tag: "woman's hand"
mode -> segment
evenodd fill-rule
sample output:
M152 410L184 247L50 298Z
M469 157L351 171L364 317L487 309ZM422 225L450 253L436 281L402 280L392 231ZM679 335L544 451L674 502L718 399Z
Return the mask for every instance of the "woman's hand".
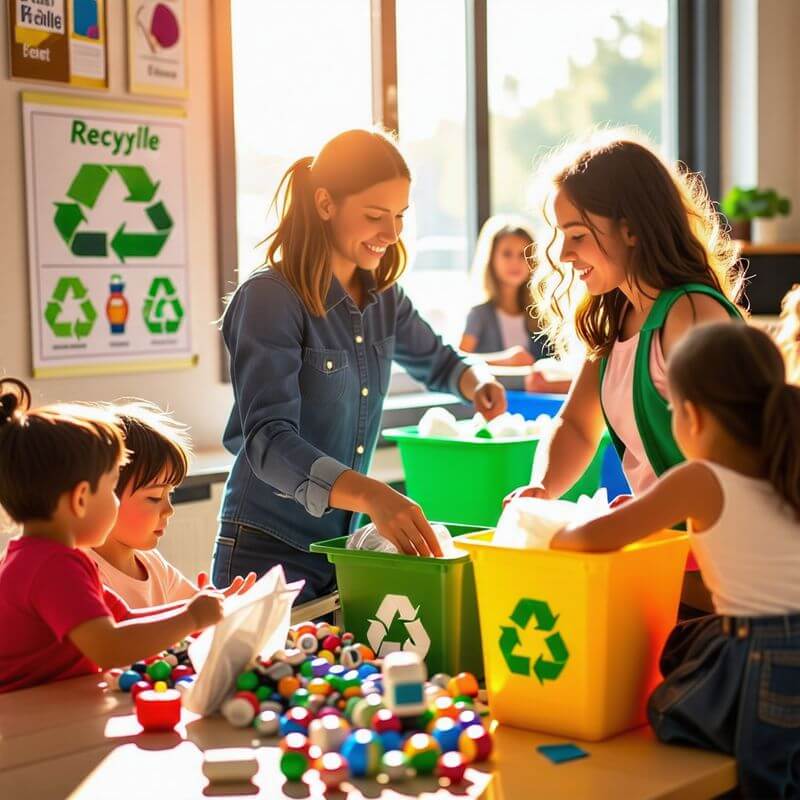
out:
M534 358L527 349L519 345L515 345L507 350L504 361L508 366L530 366L534 364Z
M431 556L441 557L442 552L436 536L418 504L386 485L378 484L370 494L366 511L380 534L395 545L400 552L410 555Z
M503 509L513 500L524 497L529 497L543 499L552 499L548 491L540 484L520 487L510 493L503 500Z
M497 381L493 379L479 383L474 392L473 401L476 412L481 413L488 421L507 411L507 402L505 388Z

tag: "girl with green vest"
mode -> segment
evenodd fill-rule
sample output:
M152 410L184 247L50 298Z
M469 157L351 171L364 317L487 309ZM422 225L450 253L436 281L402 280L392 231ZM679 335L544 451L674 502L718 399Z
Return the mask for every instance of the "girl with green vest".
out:
M666 387L666 361L677 344L694 326L741 316L735 304L742 282L734 248L710 202L701 177L670 168L648 147L629 139L615 139L589 147L556 167L550 199L555 220L545 211L554 233L533 276L534 301L544 332L562 355L582 346L586 357L556 423L552 437L538 447L530 484L509 495L557 498L575 483L591 460L607 426L635 496L648 489L664 471L684 460L671 432L671 414ZM709 609L711 603L696 570L687 577L683 599L691 607ZM562 240L560 253L552 252L557 239Z

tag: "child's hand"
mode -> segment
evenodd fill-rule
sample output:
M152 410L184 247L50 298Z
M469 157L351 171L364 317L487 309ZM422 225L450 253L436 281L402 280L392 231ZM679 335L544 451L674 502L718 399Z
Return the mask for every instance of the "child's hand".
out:
M197 580L197 586L201 589L209 589L221 592L225 597L229 597L235 594L244 594L252 587L257 578L256 573L251 571L246 577L236 576L228 587L224 589L217 589L209 581L208 573L202 572L198 573Z
M222 618L223 612L223 596L219 593L202 590L189 601L186 611L192 620L194 625L197 630L203 629L215 624Z

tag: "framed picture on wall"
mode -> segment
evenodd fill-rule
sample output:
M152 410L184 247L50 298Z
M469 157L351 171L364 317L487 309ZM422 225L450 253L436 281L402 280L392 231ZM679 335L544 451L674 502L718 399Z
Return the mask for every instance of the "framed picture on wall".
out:
M127 0L128 69L129 75L129 92L137 94L182 98L188 96L188 82L186 56L186 0Z
M7 0L9 33L10 74L12 78L34 79L67 84L84 88L108 89L106 0Z

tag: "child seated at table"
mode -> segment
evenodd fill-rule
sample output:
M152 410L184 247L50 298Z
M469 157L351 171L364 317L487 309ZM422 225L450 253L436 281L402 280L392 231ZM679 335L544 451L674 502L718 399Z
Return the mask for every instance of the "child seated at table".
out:
M110 407L123 433L129 459L121 469L115 491L119 500L119 512L115 523L104 542L88 552L99 568L102 582L121 596L130 607L137 608L165 604L190 598L207 585L207 575L201 572L196 585L165 559L156 548L174 512L171 500L172 491L185 479L192 450L187 428L153 404L136 401ZM227 595L248 590L257 577L251 572L245 579L238 575L222 593Z
M551 545L558 549L607 552L687 520L691 547L712 597L716 613L679 624L669 637L660 663L664 681L649 699L649 721L663 742L695 745L736 755L742 792L747 797L795 797L800 787L800 388L787 383L782 356L767 334L738 321L696 327L674 350L668 365L669 394L673 410L673 435L688 460L668 472L644 494L602 517L557 533Z
M215 624L222 616L222 595L201 591L187 602L132 612L114 592L102 587L97 567L81 548L101 545L116 521L118 501L114 491L120 470L127 458L122 433L110 412L88 404L49 406L30 411L30 392L24 383L11 377L0 380L0 503L12 519L23 526L21 535L10 542L0 565L0 693L125 665L159 652L195 631Z

